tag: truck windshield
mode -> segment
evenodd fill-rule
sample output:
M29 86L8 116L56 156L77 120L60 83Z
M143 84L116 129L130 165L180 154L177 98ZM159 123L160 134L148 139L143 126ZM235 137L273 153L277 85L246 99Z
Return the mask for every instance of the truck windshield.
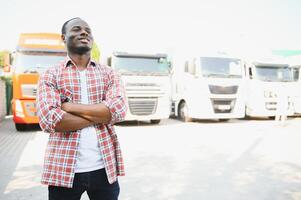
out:
M52 67L56 64L64 59L66 55L65 53L33 53L17 53L13 64L15 71L15 73L40 73L44 72L47 68Z
M229 58L213 57L202 57L200 58L201 66L201 71L203 76L206 77L214 77L233 78L242 78L242 68L241 61L238 59Z
M122 74L142 74L159 75L167 75L169 74L170 66L166 58L150 58L130 57L116 57L114 65L115 69L119 71Z
M290 68L287 66L280 67L266 66L256 66L256 78L263 81L278 82L290 82L294 81L294 74L292 68Z

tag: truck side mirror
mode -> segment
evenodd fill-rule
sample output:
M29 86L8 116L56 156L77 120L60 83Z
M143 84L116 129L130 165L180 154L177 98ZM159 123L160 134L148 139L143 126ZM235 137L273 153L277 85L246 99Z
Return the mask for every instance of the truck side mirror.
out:
M184 72L188 72L187 73L189 72L189 68L188 64L189 66L188 61L185 62Z
M107 58L107 65L111 67L112 61L112 57L108 57L110 58Z
M169 61L168 64L168 66L171 70L173 67L172 62Z
M171 62L169 62L169 70L170 74L173 74L174 72L174 68Z
M253 79L252 69L250 68L248 68L249 78L252 79Z
M194 78L198 78L199 76L199 72L200 74L199 69L196 64L196 59L194 58L191 66L192 70L192 74L196 77Z

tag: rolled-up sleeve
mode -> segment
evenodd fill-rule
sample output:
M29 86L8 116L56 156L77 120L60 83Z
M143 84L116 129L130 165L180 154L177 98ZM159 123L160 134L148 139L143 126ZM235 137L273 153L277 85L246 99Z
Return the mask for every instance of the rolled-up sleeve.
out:
M106 97L104 102L103 100L104 105L109 108L111 115L111 120L109 123L113 124L124 120L127 110L127 102L125 94L125 91L123 83L119 74L110 69L109 76L108 90L106 92Z
M37 113L39 118L39 122L40 126L43 131L51 133L55 132L55 127L57 123L61 120L65 111L61 110L61 102L59 92L57 89L55 75L55 69L52 69L47 71L40 77L38 85L37 98Z

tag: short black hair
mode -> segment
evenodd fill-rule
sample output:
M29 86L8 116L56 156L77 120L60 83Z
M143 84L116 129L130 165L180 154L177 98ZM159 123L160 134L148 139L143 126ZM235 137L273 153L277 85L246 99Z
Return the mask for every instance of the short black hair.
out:
M61 34L64 35L66 32L66 27L69 22L73 20L78 19L83 20L81 18L77 17L70 19L64 23L61 30Z

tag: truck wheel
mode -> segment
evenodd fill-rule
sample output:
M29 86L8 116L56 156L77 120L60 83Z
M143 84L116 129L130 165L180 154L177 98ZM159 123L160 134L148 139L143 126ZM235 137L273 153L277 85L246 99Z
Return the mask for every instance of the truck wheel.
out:
M150 120L151 124L159 124L161 120L159 119L155 120Z
M178 118L182 121L186 122L190 122L193 120L189 117L188 116L188 109L186 104L187 103L183 101L182 103L181 101L178 111Z
M27 130L27 124L15 124L15 127L17 131L23 131Z

